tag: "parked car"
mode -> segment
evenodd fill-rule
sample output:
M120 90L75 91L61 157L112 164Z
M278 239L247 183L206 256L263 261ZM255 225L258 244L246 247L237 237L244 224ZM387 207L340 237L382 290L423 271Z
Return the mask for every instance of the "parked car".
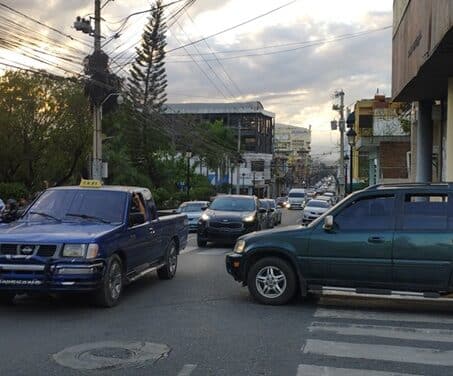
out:
M190 202L185 202L181 204L177 210L177 212L187 215L189 226L189 231L197 231L198 227L198 223L201 216L203 212L209 205L209 201L188 201Z
M309 201L308 201L303 210L302 223L305 224L309 223L314 220L316 219L327 211L331 206L331 205L328 201L322 200L313 199Z
M286 197L278 197L276 200L277 206L282 208L286 208L286 207L288 203L288 198Z
M289 191L288 196L288 209L301 209L304 207L306 199L306 194L305 189L299 188L294 188Z
M215 198L208 209L201 215L197 236L197 243L199 247L205 247L208 242L233 242L239 237L247 233L261 230L266 227L266 215L267 211L265 208L261 208L258 198L254 196L230 195L223 195Z
M266 218L265 223L266 223L265 227L266 229L270 229L274 227L275 225L274 215L274 211L272 210L270 202L266 199L260 199L259 201L261 207L266 209Z
M270 206L273 220L273 226L277 226L277 225L281 224L282 217L282 213L280 209L278 207L276 203L276 200L272 199L266 199Z
M81 186L61 187L47 189L26 211L20 219L12 223L0 225L0 301L11 302L16 294L33 292L90 293L98 305L108 307L116 305L120 299L125 285L155 270L160 279L170 279L175 276L179 251L186 247L188 228L186 215L179 214L158 218L157 210L150 191L146 188L111 186L102 186L99 182L83 181Z
M238 239L233 252L226 257L226 270L238 281L248 286L251 295L258 301L265 304L285 304L298 292L304 297L310 292L319 293L326 287L359 294L405 295L434 298L453 293L453 250L452 246L453 216L453 188L447 184L408 185L376 186L354 193L305 228L299 227L283 228L244 236Z
M337 202L337 198L335 194L336 193L330 192L332 191L328 191L324 193L324 196L331 197L332 204L335 204Z

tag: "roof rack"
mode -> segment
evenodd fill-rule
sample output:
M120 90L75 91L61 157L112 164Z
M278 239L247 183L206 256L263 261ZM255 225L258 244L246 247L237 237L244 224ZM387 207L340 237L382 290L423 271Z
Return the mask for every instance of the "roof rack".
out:
M427 187L444 186L448 186L448 188L453 189L453 182L426 182L424 183L400 183L390 184L392 183L378 184L372 185L364 189L365 191L376 190L380 189L381 188L388 188L409 187Z

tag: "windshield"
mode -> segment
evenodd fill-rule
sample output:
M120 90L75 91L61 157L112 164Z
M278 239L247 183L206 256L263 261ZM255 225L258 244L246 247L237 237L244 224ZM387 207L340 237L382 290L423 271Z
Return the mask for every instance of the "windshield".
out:
M314 200L312 200L307 203L307 207L311 207L328 208L330 206L326 201Z
M292 192L294 193L289 193L288 197L293 198L301 198L305 197L305 193L301 192Z
M226 211L255 211L255 202L253 198L237 197L220 197L215 199L209 209L215 210Z
M127 193L118 191L92 190L84 189L66 189L62 190L49 190L43 193L39 198L27 212L25 219L32 221L40 221L44 218L58 220L80 220L81 216L94 219L96 218L101 221L115 223L122 223L127 197Z
M180 207L180 212L184 213L191 212L197 212L202 211L202 208L207 206L206 204L202 203L193 203L189 204L185 204Z

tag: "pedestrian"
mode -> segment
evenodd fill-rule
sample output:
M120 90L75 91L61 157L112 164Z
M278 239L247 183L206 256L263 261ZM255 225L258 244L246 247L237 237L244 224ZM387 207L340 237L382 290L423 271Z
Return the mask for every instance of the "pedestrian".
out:
M0 198L0 213L2 213L5 208L5 204L3 200Z

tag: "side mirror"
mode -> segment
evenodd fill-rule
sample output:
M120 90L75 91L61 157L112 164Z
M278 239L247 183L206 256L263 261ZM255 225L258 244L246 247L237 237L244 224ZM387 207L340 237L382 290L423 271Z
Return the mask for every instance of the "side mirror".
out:
M208 206L204 206L200 209L203 211L207 210L208 208Z
M176 214L180 212L179 209L173 209L172 212L172 214Z
M129 215L129 227L131 227L139 225L144 223L145 222L145 218L143 214L139 213L133 213Z
M267 213L267 209L265 208L260 208L259 210L259 214L260 213L264 214Z
M328 231L332 230L334 226L334 222L333 217L332 215L329 215L324 218L324 224L323 229L327 231Z

